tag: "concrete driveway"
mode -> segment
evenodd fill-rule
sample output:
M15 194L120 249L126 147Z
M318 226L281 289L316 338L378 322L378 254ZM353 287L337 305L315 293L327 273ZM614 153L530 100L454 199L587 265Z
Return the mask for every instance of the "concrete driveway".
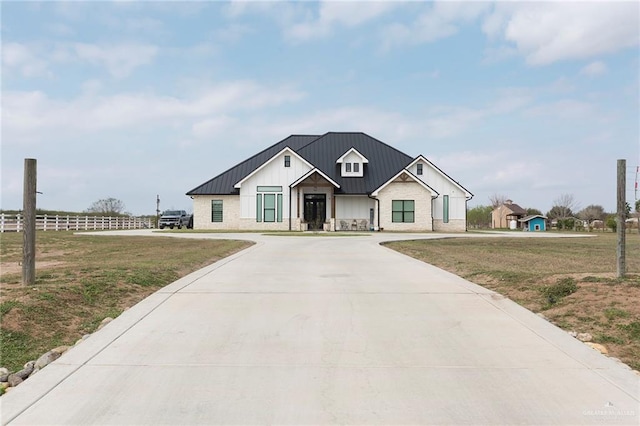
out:
M412 238L408 235L377 234L359 237L286 237L237 234L236 238L257 240L257 245L174 282L132 308L1 399L2 424L23 425L64 424L237 424L319 425L324 424L449 424L453 425L522 424L640 424L640 378L623 365L596 352L544 320L499 295L439 269L379 246L382 239ZM206 238L220 238L228 235L206 234Z

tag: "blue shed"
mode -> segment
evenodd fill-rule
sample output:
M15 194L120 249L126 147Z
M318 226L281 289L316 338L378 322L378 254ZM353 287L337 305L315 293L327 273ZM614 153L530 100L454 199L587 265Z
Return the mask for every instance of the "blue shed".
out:
M546 231L547 217L540 215L530 215L532 216L527 216L519 220L522 224L523 231Z

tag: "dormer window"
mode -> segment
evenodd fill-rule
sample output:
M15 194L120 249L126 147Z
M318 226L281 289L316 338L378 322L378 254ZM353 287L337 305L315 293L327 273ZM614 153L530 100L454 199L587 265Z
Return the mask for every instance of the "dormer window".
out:
M337 159L336 163L341 165L341 177L364 177L364 164L369 163L368 159L354 148L352 148L341 156L341 157Z

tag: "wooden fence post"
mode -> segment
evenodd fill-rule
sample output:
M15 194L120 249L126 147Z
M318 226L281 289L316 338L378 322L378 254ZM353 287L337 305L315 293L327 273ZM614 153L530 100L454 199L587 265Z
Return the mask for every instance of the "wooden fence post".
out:
M617 244L617 278L624 278L626 271L625 245L626 241L625 223L626 209L626 160L620 158L617 162Z
M37 177L37 160L28 158L24 160L24 177L23 200L23 210L25 217L23 240L23 258L22 269L23 285L32 286L35 282L35 260L36 238L36 199Z

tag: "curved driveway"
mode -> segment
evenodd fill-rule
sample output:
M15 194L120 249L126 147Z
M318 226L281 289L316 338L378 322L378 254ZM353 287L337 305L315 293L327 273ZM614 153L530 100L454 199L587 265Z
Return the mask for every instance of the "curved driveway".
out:
M236 424L278 424L301 425L342 424L379 425L402 424L475 424L640 424L640 378L623 365L596 352L544 320L495 293L439 269L379 246L380 240L416 237L402 234L377 234L359 237L287 237L236 234L232 237L258 241L254 246L174 282L133 307L1 399L2 424L23 425L62 424ZM224 238L224 234L166 234L196 238ZM110 234L151 234L147 231L110 232Z

